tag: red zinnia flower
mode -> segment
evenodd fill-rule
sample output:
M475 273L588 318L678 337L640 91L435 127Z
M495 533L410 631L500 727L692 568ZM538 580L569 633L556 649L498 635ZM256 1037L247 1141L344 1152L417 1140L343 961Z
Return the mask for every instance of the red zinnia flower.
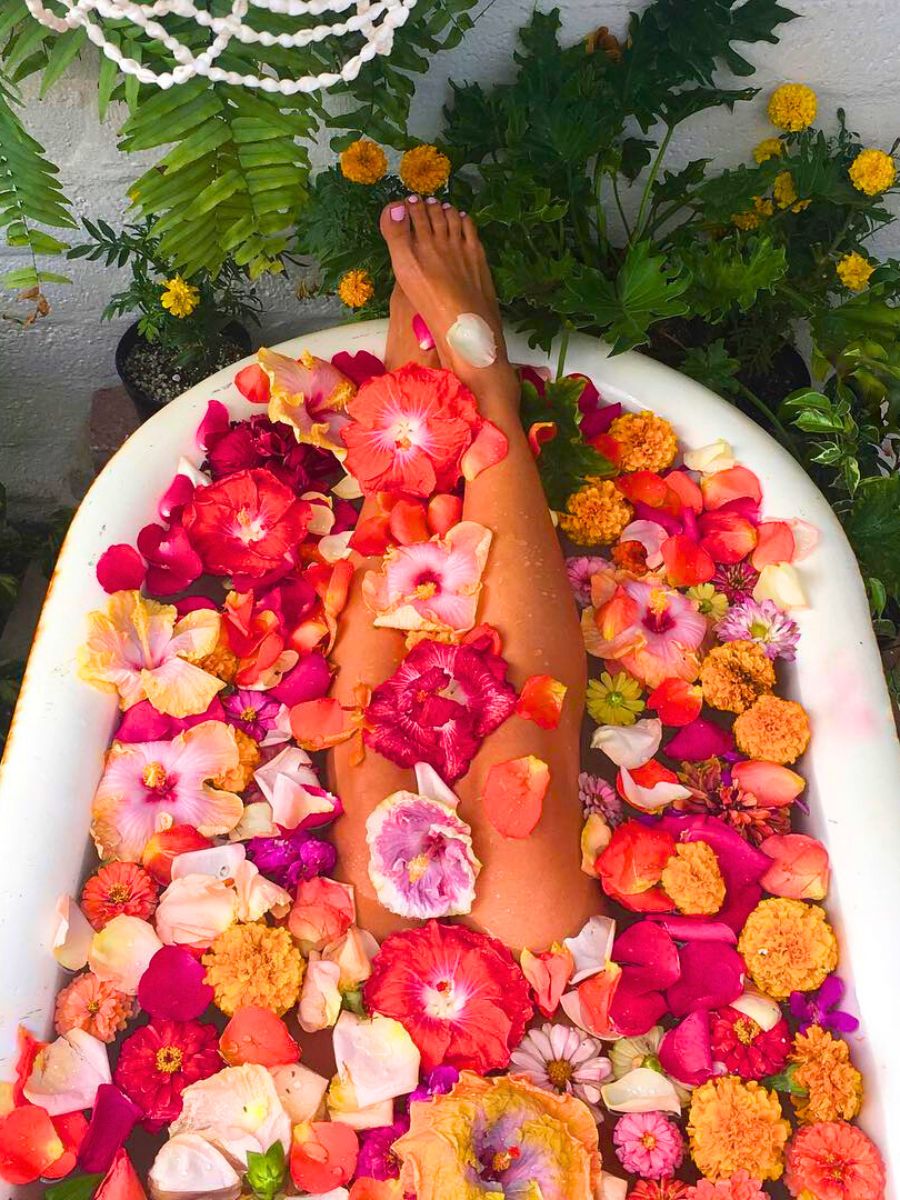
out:
M711 1042L714 1060L724 1064L729 1074L735 1074L746 1080L757 1080L779 1073L786 1064L791 1045L791 1035L786 1021L782 1018L769 1030L764 1030L750 1017L731 1007L727 1007L711 1014Z
M656 1180L639 1180L628 1194L627 1200L684 1200L688 1194L688 1185L681 1181L671 1178Z
M123 914L148 920L157 907L158 887L148 873L136 863L116 861L103 866L85 884L81 899L82 910L94 928L98 930L103 929L114 917Z
M786 1165L785 1182L792 1196L811 1195L820 1200L882 1200L885 1186L885 1168L878 1150L862 1130L843 1121L817 1123L800 1128L787 1146L785 1158Z
M363 989L367 1009L399 1020L420 1050L423 1070L429 1071L441 1063L482 1073L506 1067L533 1014L527 982L508 949L500 941L463 927L432 921L422 927L393 934L384 940L372 963L372 974Z
M139 1029L123 1042L114 1075L115 1084L145 1113L145 1124L156 1129L174 1120L182 1110L182 1092L188 1085L217 1073L224 1066L218 1050L218 1033L214 1026L194 1021L182 1022L160 1019Z
M505 680L506 662L490 648L488 636L467 645L452 645L426 639L417 644L390 678L374 690L366 714L366 743L400 766L412 766L419 761L429 762L449 784L464 775L484 738L509 717L517 704L516 690Z
M310 503L296 499L292 490L267 469L258 468L243 471L205 487L197 488L181 519L192 545L200 555L206 572L222 575L238 574L258 578L289 565L289 555L303 538L312 515Z
M460 477L460 460L482 424L473 395L451 372L410 363L398 370L371 379L362 386L346 408L352 421L341 429L341 436L348 449L345 467L358 480L364 493L398 491L423 497L451 489Z

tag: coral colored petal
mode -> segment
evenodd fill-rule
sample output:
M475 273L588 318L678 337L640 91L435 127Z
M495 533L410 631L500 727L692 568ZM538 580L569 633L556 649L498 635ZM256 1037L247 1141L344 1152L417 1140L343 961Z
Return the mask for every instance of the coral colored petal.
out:
M101 587L108 593L124 590L140 589L144 581L146 573L146 566L138 551L128 544L116 544L107 548L97 561L96 574Z
M550 950L534 954L527 948L523 948L520 955L520 964L522 972L532 989L538 1009L546 1017L552 1017L559 1005L561 997L573 974L574 964L572 953L567 947L555 944Z
M237 389L251 404L267 404L269 400L270 390L269 378L263 370L256 362L245 367L235 375L234 382Z
M126 1152L121 1148L117 1153L111 1167L94 1195L94 1200L146 1200L146 1194L138 1176Z
M676 494L685 508L689 508L696 513L700 513L703 508L703 497L700 487L688 474L680 470L672 470L665 477L665 482Z
M759 572L764 566L784 562L792 562L796 554L796 547L793 533L789 523L782 521L764 521L757 527L757 544L751 556L752 566Z
M751 760L734 764L731 769L733 778L742 790L753 794L760 803L767 807L784 807L791 804L805 789L805 781L800 775L786 767L771 762Z
M69 1175L78 1164L78 1154L88 1131L88 1123L82 1112L75 1111L52 1118L53 1124L65 1148L63 1154L43 1173L46 1179L61 1179Z
M687 762L698 762L730 752L734 749L734 739L730 731L717 724L702 717L698 717L681 728L665 747L665 752L668 757Z
M338 1121L300 1123L294 1127L290 1156L290 1172L293 1183L304 1192L322 1193L347 1184L354 1173L359 1150L358 1136L351 1127Z
M220 1036L219 1045L222 1056L229 1065L234 1066L246 1063L258 1063L268 1068L297 1062L300 1057L300 1049L297 1043L291 1036L284 1021L270 1010L253 1004L236 1010Z
M460 465L464 478L468 481L474 480L483 470L502 461L508 453L508 441L505 434L492 421L484 420L472 443L462 456Z
M647 707L656 711L663 725L681 727L691 724L699 715L702 708L702 690L699 686L677 677L671 677L662 681L647 697Z
M13 1110L0 1119L0 1179L15 1186L33 1182L42 1176L60 1157L66 1149L46 1111L36 1106L27 1105Z
M542 728L552 730L558 726L567 689L566 685L552 676L547 674L530 676L523 685L515 710L518 715L533 722Z
M695 586L708 581L712 578L716 570L715 562L708 551L685 534L677 534L668 538L660 547L668 581L674 587L686 587Z
M177 825L153 834L145 845L141 860L144 867L157 882L167 885L171 882L172 861L179 855L190 851L208 848L213 845L212 841L198 832L192 825Z
M299 746L306 750L318 751L337 744L351 736L354 730L347 720L347 715L338 701L333 698L321 698L295 704L290 710L290 723L292 732Z
M390 520L388 514L378 514L360 521L357 525L349 542L349 546L365 557L383 554L391 540Z
M720 471L703 479L700 485L707 511L715 510L732 501L742 499L748 499L754 504L759 504L762 498L762 491L758 477L750 470L740 465Z
M716 563L732 564L742 561L757 545L758 537L757 530L753 523L745 517L734 511L716 511L700 515L698 525L703 547Z
M426 510L423 501L401 499L396 502L391 509L388 521L389 531L394 540L404 547L414 543L426 541L430 535L426 517Z
M761 843L760 850L774 861L759 881L761 885L767 892L777 896L800 900L823 900L827 892L830 877L829 856L823 844L816 839L803 834L793 833L784 835L773 835Z
M549 786L550 772L547 764L533 754L494 765L489 769L482 796L482 805L491 824L505 837L525 838L533 831L541 817L543 802Z
M614 1036L617 1028L611 1018L611 1012L615 997L622 978L622 971L618 964L611 962L605 969L581 982L576 989L580 1018L579 1024L593 1034L603 1037Z
M449 493L442 493L432 497L427 506L426 515L428 528L431 533L442 537L455 525L462 520L463 507L461 498Z

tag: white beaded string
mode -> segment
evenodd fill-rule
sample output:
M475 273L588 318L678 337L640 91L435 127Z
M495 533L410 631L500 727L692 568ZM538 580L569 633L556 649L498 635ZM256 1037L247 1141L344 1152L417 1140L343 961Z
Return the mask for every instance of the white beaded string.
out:
M192 0L153 0L152 4L128 0L57 0L66 11L62 17L39 0L25 0L28 10L35 19L58 34L82 27L90 41L123 72L135 76L141 83L153 84L165 90L195 77L285 95L311 92L355 79L363 65L379 54L391 53L395 31L404 24L417 0L233 0L229 15L217 17L197 8ZM273 72L262 77L225 69L215 64L234 39L244 45L293 49L358 33L366 40L360 51L345 62L339 72L326 72L283 79ZM178 65L159 73L123 53L107 36L98 20L129 21L149 38L162 44ZM254 28L244 21L251 9L259 13L296 18L340 14L353 7L357 10L348 19L331 24L324 22L288 33ZM171 16L191 20L211 35L211 42L197 54L167 31L157 18Z

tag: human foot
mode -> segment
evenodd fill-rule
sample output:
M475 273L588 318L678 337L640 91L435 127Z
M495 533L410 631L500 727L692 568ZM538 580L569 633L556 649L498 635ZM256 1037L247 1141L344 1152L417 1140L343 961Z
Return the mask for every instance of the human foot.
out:
M399 284L395 284L390 301L390 315L385 355L385 366L390 372L410 362L415 362L421 365L437 368L440 364L436 349L423 350L413 330L413 318L415 311Z
M449 205L442 205L433 198L423 201L412 195L405 203L398 200L384 208L379 226L388 246L397 283L413 310L419 313L434 337L440 361L482 398L488 394L506 404L518 398L518 381L508 362L498 304L485 253L472 220ZM475 366L448 335L459 317L472 313L489 329L497 353L490 365Z

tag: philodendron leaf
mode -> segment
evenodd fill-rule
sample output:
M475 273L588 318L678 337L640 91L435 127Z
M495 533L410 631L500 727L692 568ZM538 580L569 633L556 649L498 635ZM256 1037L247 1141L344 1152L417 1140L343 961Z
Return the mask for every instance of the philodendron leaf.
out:
M852 505L843 515L845 529L865 574L879 579L886 590L894 599L900 598L900 473L887 476L877 476L864 479L858 485Z

